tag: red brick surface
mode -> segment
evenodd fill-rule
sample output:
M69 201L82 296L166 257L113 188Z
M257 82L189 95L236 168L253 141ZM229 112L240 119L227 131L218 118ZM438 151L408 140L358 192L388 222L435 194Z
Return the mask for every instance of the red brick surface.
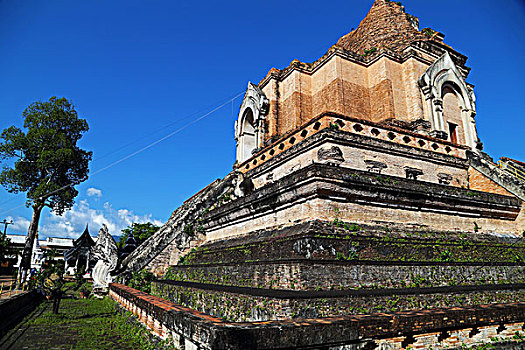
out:
M512 194L502 187L473 168L471 167L468 171L470 189L502 195L513 196Z
M410 20L411 16L405 13L403 8L395 2L386 0L376 0L366 17L362 21L357 29L340 38L337 44L347 50L360 54L365 54L365 50L375 48L380 49L384 48L397 52L401 51L411 43L415 41L427 41L429 38L417 30L411 25Z

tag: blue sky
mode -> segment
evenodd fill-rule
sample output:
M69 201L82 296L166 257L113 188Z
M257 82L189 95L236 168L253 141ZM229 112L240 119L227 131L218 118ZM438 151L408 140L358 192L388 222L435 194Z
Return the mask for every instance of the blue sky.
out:
M163 137L242 92L249 81L257 83L271 67L284 68L294 59L309 62L316 60L340 37L358 25L372 4L372 0L319 1L206 1L181 3L174 1L149 0L77 1L0 0L0 131L11 125L21 126L23 109L32 102L55 96L65 96L73 101L81 117L87 119L91 129L81 141L82 147L95 152L90 172L95 172ZM108 224L111 234L118 235L120 230L132 222L153 221L160 224L187 198L217 178L222 177L231 170L235 152L233 126L241 97L214 113L141 153L99 173L77 187L80 192L75 206L61 218L44 211L40 227L41 236L78 236L88 221L92 233L96 233L102 223ZM407 12L419 17L421 28L430 27L446 34L445 42L469 57L468 65L473 68L468 81L476 86L478 132L487 152L495 158L505 156L525 160L525 129L523 80L525 4L520 0L439 1L403 0ZM16 196L0 189L0 220L11 217L16 223L9 228L10 233L25 234L32 211L24 207L24 194Z

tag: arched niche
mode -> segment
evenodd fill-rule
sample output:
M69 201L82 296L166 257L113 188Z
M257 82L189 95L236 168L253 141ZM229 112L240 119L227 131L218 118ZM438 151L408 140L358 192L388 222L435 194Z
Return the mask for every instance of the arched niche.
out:
M441 94L443 102L443 119L448 136L448 140L457 144L466 144L465 131L468 126L467 124L466 126L462 116L462 111L464 108L464 103L461 98L461 95L456 87L452 84L444 84L442 90Z
M240 152L238 155L239 161L242 162L250 157L251 157L252 151L257 147L256 136L256 129L253 111L252 108L247 107L244 111L241 120L241 126L238 139L238 151Z
M426 106L426 112L430 121L432 129L430 135L436 137L453 141L451 123L456 125L456 138L457 143L467 145L473 149L477 149L479 143L475 123L475 98L473 92L467 85L464 79L452 60L447 51L442 56L431 65L419 80L419 83Z
M237 146L236 159L237 163L242 163L251 157L253 153L261 147L264 142L265 122L265 117L268 112L268 100L262 91L256 85L249 83L240 109L238 118L235 124L235 138Z

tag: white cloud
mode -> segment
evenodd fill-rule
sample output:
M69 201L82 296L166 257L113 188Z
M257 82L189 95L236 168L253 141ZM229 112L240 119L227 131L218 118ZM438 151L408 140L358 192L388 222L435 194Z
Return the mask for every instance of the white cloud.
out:
M23 217L17 217L7 216L6 219L9 223L11 220L14 224L8 225L7 232L10 233L16 233L27 234L28 229L30 222L29 220ZM2 234L4 228L2 224L1 229Z
M151 222L159 226L163 224L160 220L152 219L152 214L140 215L136 215L133 211L126 209L115 210L109 202L105 202L102 209L96 209L91 207L87 200L81 200L73 206L71 210L66 211L62 216L51 214L43 220L40 231L43 237L51 236L58 237L70 237L75 238L79 236L85 228L86 224L88 224L91 235L96 236L103 223L106 224L111 235L120 235L121 230L133 223L138 223Z
M99 189L98 189L91 187L92 188L88 188L86 192L89 197L95 196L96 197L101 197L102 195L102 191Z

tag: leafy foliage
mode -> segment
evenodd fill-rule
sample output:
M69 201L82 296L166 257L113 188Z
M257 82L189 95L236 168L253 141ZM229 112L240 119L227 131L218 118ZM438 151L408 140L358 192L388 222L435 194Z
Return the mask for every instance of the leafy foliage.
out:
M134 238L136 242L137 247L156 232L158 231L159 227L150 222L146 223L134 223L121 231L122 234L117 244L117 246L121 251L124 246L127 239L132 232Z
M81 149L76 145L83 133L88 131L88 123L83 119L79 119L74 106L65 98L52 97L48 102L34 102L23 112L25 132L14 126L9 127L0 134L0 159L11 160L14 164L10 167L6 165L0 174L0 183L11 193L27 192L27 205L41 205L49 207L59 215L74 204L74 199L78 193L72 186L86 180L88 176L88 165L93 153Z
M144 270L140 272L133 272L132 277L127 284L129 286L147 293L151 293L151 282L156 279L155 278L154 274L150 272Z
M71 207L78 192L73 186L87 179L89 170L88 165L93 153L81 149L76 145L83 133L89 130L86 120L79 118L74 106L65 98L51 97L48 102L35 102L28 106L23 113L26 132L15 126L7 127L0 135L0 157L4 162L4 167L0 174L0 184L4 186L9 193L27 192L27 198L26 205L33 207L33 214L28 231L28 235L20 264L21 270L20 279L25 280L27 270L30 266L30 261L33 243L35 238L42 209L46 206L59 215Z
M6 260L7 256L8 256L13 253L13 252L10 246L10 239L5 236L2 234L0 234L0 263Z
M30 278L29 283L32 288L38 287L43 288L45 282L53 273L59 276L63 276L65 269L65 265L63 260L56 260L54 259L57 254L56 249L45 250L44 255L45 259L40 270L36 272Z

